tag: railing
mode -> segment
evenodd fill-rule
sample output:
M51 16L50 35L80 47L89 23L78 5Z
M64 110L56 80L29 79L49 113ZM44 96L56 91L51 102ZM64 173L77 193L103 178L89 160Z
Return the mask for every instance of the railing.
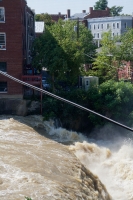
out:
M33 75L23 75L22 77L22 81L23 81L32 85L37 85L35 86L39 85L38 86L40 85L41 86L42 77L41 76Z

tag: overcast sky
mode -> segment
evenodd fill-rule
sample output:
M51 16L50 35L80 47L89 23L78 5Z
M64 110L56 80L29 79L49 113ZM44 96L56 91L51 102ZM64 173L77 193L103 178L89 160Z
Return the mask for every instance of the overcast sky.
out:
M35 9L36 14L42 13L46 13L46 12L50 14L58 14L58 12L61 12L62 14L66 14L66 10L69 9L71 10L71 15L75 13L80 13L83 11L81 10L86 10L87 13L89 11L89 7L93 7L94 6L96 1L99 1L97 0L47 0L27 0L28 6L32 8L30 9ZM128 14L132 15L133 11L133 0L108 0L108 7L111 7L115 5L118 6L123 6L123 12L121 13Z

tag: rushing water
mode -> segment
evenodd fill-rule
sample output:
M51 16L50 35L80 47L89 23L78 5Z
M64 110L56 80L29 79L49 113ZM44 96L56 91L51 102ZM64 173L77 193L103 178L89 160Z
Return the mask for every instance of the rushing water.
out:
M108 135L109 131L107 128L99 131L101 137L93 138L89 139L82 135L75 132L68 131L62 128L54 128L53 122L43 122L40 116L17 117L9 116L1 116L0 121L0 200L23 200L25 196L32 197L33 200L52 200L56 199L65 200L69 199L76 200L80 199L85 200L85 199L94 200L110 200L107 190L114 200L133 200L133 145L131 137L127 136L123 137L118 133L113 132L111 137L103 137ZM38 130L41 134L39 134L34 130Z

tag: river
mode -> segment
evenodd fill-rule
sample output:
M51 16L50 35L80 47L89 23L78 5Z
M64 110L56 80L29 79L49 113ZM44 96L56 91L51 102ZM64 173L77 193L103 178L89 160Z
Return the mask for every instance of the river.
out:
M67 199L76 200L133 200L133 144L132 135L129 133L122 134L111 129L110 132L110 127L106 127L94 133L95 137L88 138L80 133L72 132L62 128L55 128L53 121L43 122L42 116L29 116L25 117L9 116L0 116L0 200L24 200L26 196L31 198L34 200L63 200Z

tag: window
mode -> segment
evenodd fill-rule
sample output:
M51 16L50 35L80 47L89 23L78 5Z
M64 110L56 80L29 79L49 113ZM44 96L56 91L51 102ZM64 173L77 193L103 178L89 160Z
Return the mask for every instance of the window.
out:
M96 35L94 32L94 37L95 39Z
M113 38L115 35L113 32L112 34Z
M119 28L119 23L117 23L117 28Z
M5 22L5 9L2 7L0 7L0 22Z
M107 29L109 29L109 24L107 24Z
M113 23L113 29L115 29L115 23Z
M99 33L97 33L97 38L99 38Z
M89 83L90 82L86 81L86 85L89 85Z
M91 24L90 26L90 31L91 29Z
M7 72L7 66L6 62L0 62L0 70L4 72Z
M95 30L95 26L94 24L94 28Z
M99 23L98 25L98 30L99 28Z
M127 26L127 23L124 23L124 27L126 30Z
M0 50L5 50L6 48L6 34L4 33L0 33Z
M0 82L0 92L1 92L4 93L2 92L7 93L7 82Z
M103 24L101 24L101 29L103 29Z

